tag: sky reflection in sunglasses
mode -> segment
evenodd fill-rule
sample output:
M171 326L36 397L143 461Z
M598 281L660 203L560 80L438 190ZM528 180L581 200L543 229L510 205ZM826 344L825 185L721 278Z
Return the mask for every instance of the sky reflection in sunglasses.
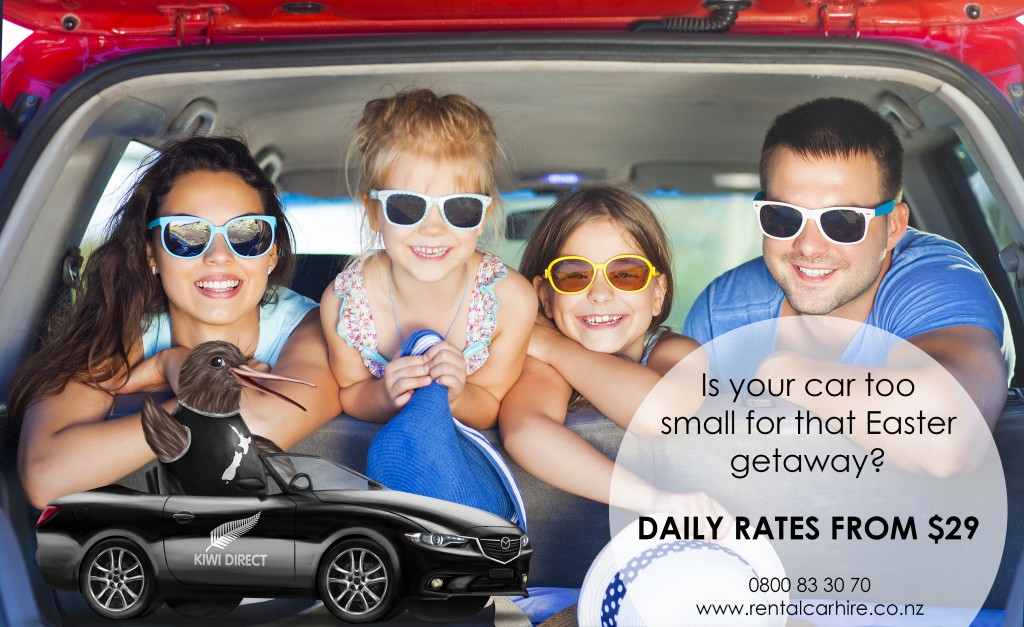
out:
M248 215L233 218L221 226L216 226L206 219L192 216L167 216L156 219L147 224L148 229L160 227L160 239L166 252L176 258L193 258L204 254L209 248L213 238L218 234L222 235L235 255L247 258L261 257L272 249L275 240L276 218L272 216L258 215Z
M764 235L777 240L788 240L797 237L803 230L808 220L814 221L825 238L833 243L841 245L852 245L862 242L865 238L870 220L874 217L891 213L897 201L892 200L872 208L840 206L812 210L788 203L763 200L763 193L758 193L753 202L753 207L758 216L759 225Z
M406 227L416 226L424 220L431 206L437 205L445 222L454 229L466 230L478 228L482 225L487 210L492 200L491 196L467 193L436 197L405 190L382 190L370 189L369 198L380 201L384 207L384 216L386 221L393 226Z
M618 291L629 293L642 291L648 286L652 278L660 274L646 258L638 255L618 255L610 258L603 263L596 263L587 258L578 256L567 256L558 258L551 262L545 271L544 276L558 293L570 295L585 292L593 285L598 271L602 271L608 284Z

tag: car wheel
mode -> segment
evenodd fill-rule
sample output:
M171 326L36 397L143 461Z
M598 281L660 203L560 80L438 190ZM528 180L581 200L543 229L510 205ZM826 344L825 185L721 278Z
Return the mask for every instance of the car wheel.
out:
M366 539L354 539L341 542L330 549L325 555L319 567L317 580L319 593L324 604L333 615L344 621L354 623L365 623L377 621L388 615L395 608L399 597L398 582L395 575L395 569L386 550L376 542Z
M118 538L102 541L90 550L83 562L80 574L80 589L91 609L104 618L118 620L138 617L156 608L157 604L153 602L155 591L155 578L147 557L139 545L130 540Z
M241 597L213 598L168 597L164 601L166 605L180 615L191 618L207 618L223 616L236 608L241 602Z

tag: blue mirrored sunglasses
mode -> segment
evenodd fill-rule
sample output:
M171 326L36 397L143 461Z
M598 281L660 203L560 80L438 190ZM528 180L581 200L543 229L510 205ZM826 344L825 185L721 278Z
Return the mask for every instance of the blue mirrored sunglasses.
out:
M155 219L147 224L147 229L160 227L160 239L164 248L170 255L180 258L192 258L204 254L209 248L214 236L221 234L234 254L246 258L260 257L270 251L274 244L277 220L274 216L256 215L247 215L233 218L221 226L216 226L206 219L192 216L167 216Z

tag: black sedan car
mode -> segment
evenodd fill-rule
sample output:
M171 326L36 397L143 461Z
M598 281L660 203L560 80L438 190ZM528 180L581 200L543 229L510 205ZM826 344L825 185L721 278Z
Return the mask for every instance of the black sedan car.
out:
M149 493L112 485L58 499L44 509L37 524L37 561L47 582L55 587L80 591L95 612L111 620L137 617L156 609L162 601L186 614L223 612L232 608L244 597L319 596L335 617L348 622L372 622L392 616L405 607L434 616L449 617L479 610L491 595L525 595L531 550L528 537L517 527L495 515L466 506L390 490L352 470L316 456L292 454L262 455L270 480L251 497L206 497L169 494L156 466L149 474Z

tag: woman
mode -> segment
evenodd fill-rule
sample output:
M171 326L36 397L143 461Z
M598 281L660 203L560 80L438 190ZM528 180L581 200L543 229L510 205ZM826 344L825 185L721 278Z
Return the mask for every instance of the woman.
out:
M295 268L287 224L274 188L241 141L228 138L190 138L167 145L138 181L127 200L112 217L109 239L90 255L72 307L56 324L47 344L24 362L12 382L9 395L10 416L21 428L18 457L19 471L27 498L37 508L60 496L114 482L155 458L143 436L139 413L108 420L116 395L176 386L178 369L190 349L207 340L228 340L278 374L313 382L318 387L291 386L286 393L308 409L303 411L267 394L243 395L242 414L252 432L268 438L287 449L340 412L337 386L331 375L315 303L283 287Z

